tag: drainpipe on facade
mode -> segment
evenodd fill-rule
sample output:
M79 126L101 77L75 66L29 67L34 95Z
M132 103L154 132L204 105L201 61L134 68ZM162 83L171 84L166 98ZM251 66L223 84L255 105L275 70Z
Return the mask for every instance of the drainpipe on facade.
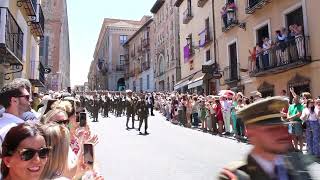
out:
M219 67L217 63L217 52L216 48L217 50L216 37L216 29L215 14L215 0L212 0L212 10L213 16L212 14L213 21L212 19L213 25L213 36L214 52L214 63L218 68L219 71ZM216 89L217 91L220 87L219 88L220 82L220 80L218 79L216 79Z

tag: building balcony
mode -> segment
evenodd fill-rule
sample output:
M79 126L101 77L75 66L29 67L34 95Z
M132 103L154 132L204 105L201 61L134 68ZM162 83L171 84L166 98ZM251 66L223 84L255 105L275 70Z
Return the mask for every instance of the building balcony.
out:
M150 39L148 38L146 38L142 40L142 45L144 48L148 48L150 45Z
M211 43L212 41L212 40L209 28L206 28L199 34L200 38L199 43L199 47L204 47Z
M253 14L257 9L261 9L262 8L267 4L271 2L273 0L247 0L247 4L246 11L247 14Z
M23 43L23 37L24 35L21 29L14 18L10 12L8 8L0 8L0 17L1 21L0 26L0 63L7 63L15 65L22 65Z
M125 66L123 65L116 65L116 71L124 71L125 70Z
M35 19L35 20L30 22L31 24L31 32L36 35L36 36L41 37L44 35L44 23L45 21L43 12L40 4L38 4L37 7L37 15Z
M189 22L193 17L192 12L190 8L187 8L183 13L183 24L185 24L189 23Z
M224 11L221 15L222 23L222 31L225 32L238 25L239 24L237 16L237 8L235 4L236 3L230 3L232 4L227 4L223 7Z
M144 62L143 61L142 66L143 71L146 71L150 69L150 62Z
M17 2L17 6L19 7L23 7L25 10L28 16L36 16L37 10L37 0L18 0Z
M32 85L36 87L45 87L45 82L46 84L45 77L45 69L44 65L40 62L38 62L32 61L34 62L30 62L34 64L34 67L36 63L39 63L38 74L39 72L38 76L34 76L29 79ZM32 69L31 72L32 72L36 69Z
M197 4L198 6L199 7L203 7L206 3L208 0L198 0Z
M311 62L311 55L309 43L309 37L305 36L301 36L291 40L275 45L270 49L266 51L260 52L257 56L249 58L249 71L250 76L255 77L263 76L268 75L279 73L292 69L303 66Z
M236 82L238 82L240 79L240 68L239 70L240 65L238 62L237 64L231 65L224 68L224 80L226 84L230 84Z

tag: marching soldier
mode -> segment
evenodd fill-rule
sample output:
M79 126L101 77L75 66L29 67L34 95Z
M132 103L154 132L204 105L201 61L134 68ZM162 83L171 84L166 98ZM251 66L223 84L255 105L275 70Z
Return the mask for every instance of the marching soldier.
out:
M98 100L96 95L94 95L93 103L92 105L92 109L93 121L91 122L98 122L98 116L100 108L100 104L99 100Z
M127 90L126 93L127 93L126 102L125 100L126 106L126 113L127 119L126 124L126 128L129 129L129 126L128 125L130 117L132 118L132 129L134 129L134 118L135 114L134 107L134 101L132 96L132 92L131 90Z
M247 134L253 147L246 160L232 164L223 170L219 177L222 180L230 179L247 180L301 180L318 179L319 177L312 177L312 169L319 171L319 165L314 163L314 161L309 157L298 152L294 152L292 147L291 138L288 132L288 126L289 122L284 121L280 112L283 108L288 106L288 100L282 97L274 97L262 100L261 100L239 111L237 115L244 123L247 128Z
M144 121L145 129L145 134L148 134L147 130L148 128L148 114L149 114L148 110L148 106L143 94L139 96L141 97L140 98L137 103L137 112L139 119L139 127L138 129L140 134L142 134L141 129L142 124Z
M109 115L107 114L109 114L110 100L108 96L106 95L104 99L103 105L103 109L104 117L109 117Z

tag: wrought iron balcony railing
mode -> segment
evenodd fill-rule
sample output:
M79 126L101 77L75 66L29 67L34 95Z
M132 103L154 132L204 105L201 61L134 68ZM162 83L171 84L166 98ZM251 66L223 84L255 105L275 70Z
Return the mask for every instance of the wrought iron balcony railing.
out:
M280 73L284 71L306 65L311 62L311 55L309 43L309 36L300 36L292 39L285 42L280 42L275 45L268 50L261 52L254 57L249 57L249 66L250 76L257 77L276 73Z
M17 6L19 7L23 7L25 10L28 16L36 16L37 2L37 0L18 0L17 2Z
M35 34L37 36L42 37L44 34L44 25L45 21L43 12L40 4L38 4L37 7L37 15L34 21L30 22L32 26L31 32Z
M183 13L183 24L185 24L189 23L189 22L193 17L192 13L191 8L187 8Z
M7 55L6 58L7 61L11 61L9 63L15 64L16 63L21 64L23 51L23 37L24 35L21 29L11 13L10 12L8 8L0 8L0 17L2 21L1 20L0 27L0 48L3 52L2 55Z
M225 32L229 30L239 24L237 16L237 8L235 3L228 3L230 4L226 4L223 9L224 9L224 13L223 11L221 15L222 21L222 31Z
M247 4L246 11L247 14L253 14L257 9L261 9L262 8L267 4L271 2L273 0L247 0Z

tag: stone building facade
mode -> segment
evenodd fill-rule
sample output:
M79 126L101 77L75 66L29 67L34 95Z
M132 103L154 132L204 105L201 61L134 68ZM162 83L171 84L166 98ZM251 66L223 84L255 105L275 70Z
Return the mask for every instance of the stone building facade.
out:
M154 16L154 28L155 26L154 43L155 50L152 55L152 59L154 59L153 67L154 69L154 86L157 91L170 91L174 90L174 86L181 78L180 56L179 37L179 9L174 6L174 0L156 0L151 10Z
M124 46L126 54L125 71L126 88L132 90L136 92L151 92L155 90L154 85L154 68L152 65L154 61L152 54L154 54L155 49L154 46L154 36L155 28L153 19L150 17L127 41L123 46Z
M65 89L70 86L70 56L69 33L68 19L67 6L67 0L42 0L43 12L46 18L45 19L44 48L43 52L46 56L48 63L48 67L51 68L51 72L47 76L47 81L46 81L48 89L57 91Z
M43 35L44 27L44 17L42 11L41 0L29 1L5 0L1 0L0 3L0 88L6 83L11 81L15 78L25 78L30 80L33 86L31 90L34 92L38 91L38 87L44 87L44 63L39 56L39 42Z
M213 5L211 0L175 0L175 6L179 8L180 36L180 53L181 75L181 81L177 82L174 88L179 91L202 94L212 94L216 93L217 85L216 87L217 81L213 77L212 73L206 73L202 71L203 65L213 69L216 63L215 60L214 31Z
M315 95L320 95L320 84L317 78L320 71L320 51L317 50L320 45L318 29L320 29L320 25L318 22L319 12L316 7L320 7L320 1L296 0L289 0L273 1L261 0L257 1L249 0L227 0L226 2L222 1L215 1L216 28L218 49L219 54L217 60L220 66L224 76L220 82L221 88L230 88L236 91L242 91L249 96L253 92L257 90L261 92L264 97L268 96L279 95L282 90L288 90L293 87L298 95L303 91L308 91ZM263 38L269 38L272 43L271 47L255 55L248 52L249 49L253 53L253 47L258 46L263 48ZM288 32L293 24L301 29L301 35L287 36ZM276 30L288 37L283 41L277 41ZM229 2L229 11L225 14L220 13L223 8L228 6Z
M126 89L125 81L124 77L125 73L124 67L126 59L125 55L126 55L125 49L122 45L129 39L131 35L135 33L148 18L149 17L144 17L139 21L127 20L119 19L115 19L105 18L101 29L94 53L88 76L89 86L91 90L106 90L115 91L122 90Z

